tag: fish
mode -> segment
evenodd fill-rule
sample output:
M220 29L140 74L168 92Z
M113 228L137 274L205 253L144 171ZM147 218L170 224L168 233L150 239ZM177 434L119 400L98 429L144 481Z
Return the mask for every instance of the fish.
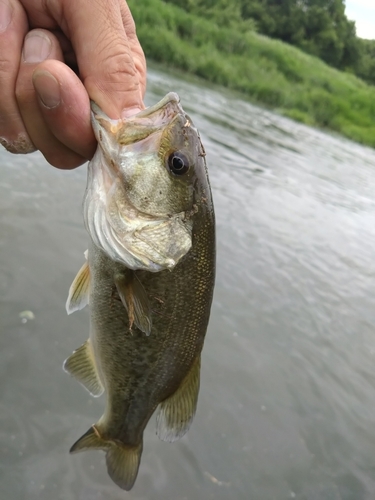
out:
M95 103L91 104L92 126L99 145L88 167L87 185L83 205L84 219L90 242L85 261L71 285L66 306L68 315L89 305L90 331L88 340L64 361L64 370L73 376L96 398L105 392L106 402L104 414L70 449L71 453L96 449L105 451L108 474L121 489L130 490L136 481L143 448L143 433L150 418L156 411L156 432L161 441L174 442L187 432L195 414L200 383L201 354L209 319L215 280L215 216L204 148L198 131L182 107L178 95L171 91L158 103L129 118L117 120L110 119Z

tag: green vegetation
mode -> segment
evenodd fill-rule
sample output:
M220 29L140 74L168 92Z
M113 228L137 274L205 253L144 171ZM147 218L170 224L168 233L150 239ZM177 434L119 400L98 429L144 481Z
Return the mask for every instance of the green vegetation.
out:
M375 89L353 75L328 66L321 60L281 41L265 37L252 31L253 20L239 18L233 10L228 13L226 27L219 16L201 17L177 6L160 0L127 0L137 24L137 33L147 57L179 69L193 73L209 81L243 92L252 100L266 105L287 116L310 125L329 128L359 142L375 147ZM226 0L211 0L212 5L225 4Z
M333 67L354 73L370 83L375 84L375 59L369 56L375 56L375 41L358 39L356 35L355 23L347 19L345 12L345 0L164 0L182 8L189 12L214 21L221 26L230 27L240 31L251 29L272 38L278 39L293 45L310 54L318 57Z

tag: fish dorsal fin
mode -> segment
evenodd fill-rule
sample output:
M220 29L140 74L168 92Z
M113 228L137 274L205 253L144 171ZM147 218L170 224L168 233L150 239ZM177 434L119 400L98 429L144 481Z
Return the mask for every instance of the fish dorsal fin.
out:
M133 487L137 476L143 447L143 441L134 446L122 445L121 443L110 440L106 440L100 436L100 432L98 428L98 424L91 427L81 438L74 443L69 452L74 453L87 450L101 449L107 451L106 460L108 473L112 480L121 488L128 491Z
M89 266L87 260L88 253L86 249L85 255L86 261L80 269L77 274L70 287L68 297L66 304L66 310L68 314L70 314L76 311L84 308L89 302L90 274Z
M195 414L197 404L200 380L200 354L194 362L189 372L183 380L176 392L159 404L157 412L156 421L157 428L156 432L159 438L165 441L172 442L178 440L186 433L190 426Z
M72 353L65 361L63 367L65 371L75 377L93 396L98 397L103 393L104 388L99 378L95 364L94 358L89 339L84 344Z
M152 323L151 314L151 308L147 294L142 284L137 277L134 272L129 271L126 275L121 274L117 274L114 279L120 298L128 313L130 329L134 323L134 325L148 336L151 332Z

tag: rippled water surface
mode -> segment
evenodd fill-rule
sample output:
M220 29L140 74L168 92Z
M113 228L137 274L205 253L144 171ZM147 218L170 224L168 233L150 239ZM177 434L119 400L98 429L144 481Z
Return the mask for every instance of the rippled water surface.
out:
M203 354L202 380L197 415L188 435L172 445L157 440L153 419L146 430L143 456L136 486L129 494L120 490L108 478L102 452L90 452L69 456L68 448L102 414L104 399L94 399L61 369L63 360L88 337L88 310L67 317L64 306L69 286L81 264L88 241L80 214L87 168L64 173L48 166L38 154L23 157L0 153L0 497L13 500L207 500L284 500L374 500L375 494L375 151L291 122L233 97L154 70L149 73L147 104L153 104L170 89L179 92L183 105L199 127L207 153L217 218L218 257L217 282L211 320Z

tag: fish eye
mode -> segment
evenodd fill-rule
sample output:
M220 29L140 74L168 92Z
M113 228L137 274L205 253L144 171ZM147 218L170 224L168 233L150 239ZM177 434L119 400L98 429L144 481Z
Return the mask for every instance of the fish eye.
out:
M176 175L182 175L186 173L189 169L190 166L188 160L185 155L180 152L175 152L171 154L170 155L168 159L168 165L171 172Z

